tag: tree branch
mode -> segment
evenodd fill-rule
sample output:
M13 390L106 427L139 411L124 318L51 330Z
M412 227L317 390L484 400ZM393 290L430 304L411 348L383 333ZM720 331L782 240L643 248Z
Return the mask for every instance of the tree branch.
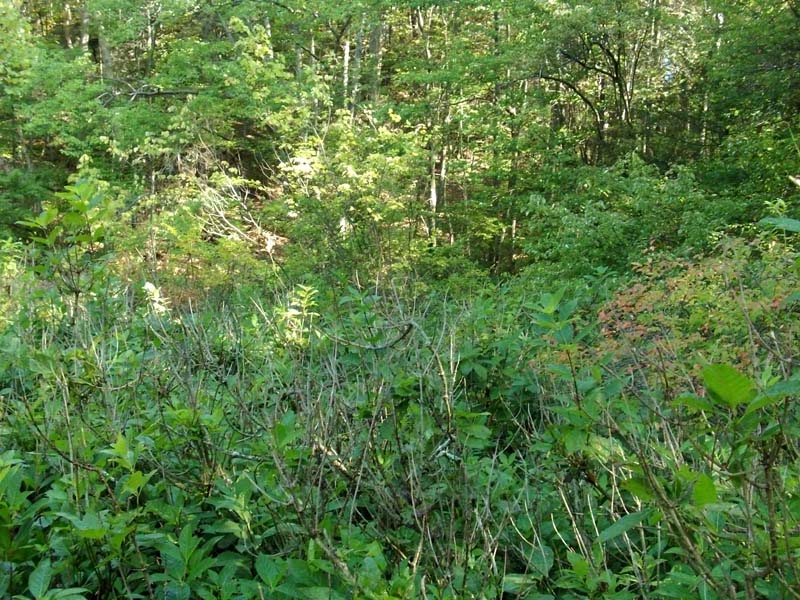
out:
M578 96L581 100L590 110L594 116L596 133L600 141L604 141L602 121L599 111L589 97L584 93L573 83L560 77L540 73L532 78L556 82L562 84Z

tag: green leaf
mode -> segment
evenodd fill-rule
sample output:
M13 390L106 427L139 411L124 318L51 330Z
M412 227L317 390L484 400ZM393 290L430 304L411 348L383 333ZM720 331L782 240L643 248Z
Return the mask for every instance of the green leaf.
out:
M643 501L647 501L653 498L653 494L643 478L634 477L623 481L621 487L633 494Z
M491 430L486 426L482 424L469 424L461 426L461 430L465 435L482 440L490 439L491 435Z
M783 300L781 304L781 308L786 308L800 301L800 291L795 291Z
M131 493L135 495L138 495L141 489L153 475L156 472L154 471L145 476L141 471L135 471L128 477L123 486L123 490Z
M161 553L167 573L173 574L178 573L182 574L185 570L186 561L178 546L171 541L167 540L158 546L158 548Z
M63 233L63 227L57 226L52 229L44 240L43 243L48 246L54 246L56 239Z
M778 382L763 393L756 397L748 406L745 412L744 417L760 409L771 406L790 396L800 395L800 378Z
M59 212L57 207L52 206L41 212L39 216L34 219L34 223L41 228L45 228L51 224L57 219Z
M167 600L189 600L191 597L191 589L189 585L183 582L171 581L166 584L164 599Z
M541 576L534 574L506 574L503 578L502 584L504 593L517 595L524 594L529 589L534 587Z
M83 594L88 593L89 590L82 588L67 588L55 592L52 597L55 600L86 600L86 596Z
M129 471L133 471L134 454L131 450L125 436L120 432L110 452L113 456L113 460L121 466Z
M590 566L588 560L578 553L572 552L568 552L567 557L572 567L573 572L582 579L588 576L590 570Z
M311 600L345 600L345 596L335 590L328 587L305 587L297 590L302 593L302 597Z
M693 490L693 499L696 506L700 507L717 502L718 498L716 487L711 477L705 474L700 474L695 482Z
M588 445L588 434L585 430L576 428L569 428L564 433L562 438L565 450L567 454L572 454L584 450Z
M102 521L100 516L95 512L88 512L79 519L77 516L64 513L57 513L70 520L79 537L86 539L102 539L109 530Z
M646 509L638 512L629 514L622 517L600 533L598 540L601 543L605 543L625 533L638 525L649 516L650 510Z
M718 364L707 367L702 371L703 381L712 399L719 403L723 403L732 408L752 400L756 393L756 386L749 378L729 365L725 364Z
M713 410L713 404L706 399L693 394L687 393L679 396L673 401L673 405L678 406L684 406L695 411L704 411L709 412Z
M762 226L768 226L785 231L795 233L800 233L800 220L783 217L768 217L760 220L758 224Z
M42 598L49 588L52 574L51 561L48 559L43 559L31 573L29 577L28 589L32 596L36 599Z
M536 571L535 576L540 579L540 578L548 575L554 563L554 554L552 549L549 546L543 545L534 549L533 549L528 557L528 563L532 570Z
M62 222L67 228L77 228L81 227L85 225L85 218L82 214L74 212L68 212L63 215Z
M258 556L255 562L255 569L260 578L273 590L279 585L284 577L284 571L274 557L262 554Z
M292 411L288 411L279 422L276 422L273 428L273 435L277 448L284 448L296 440L302 435L302 431L296 426L296 414Z
M183 527L178 540L178 546L181 554L185 561L189 559L201 543L201 540L193 535L196 522L190 522Z
M553 315L557 310L567 287L563 287L552 293L543 293L540 297L539 304L535 307L546 315Z

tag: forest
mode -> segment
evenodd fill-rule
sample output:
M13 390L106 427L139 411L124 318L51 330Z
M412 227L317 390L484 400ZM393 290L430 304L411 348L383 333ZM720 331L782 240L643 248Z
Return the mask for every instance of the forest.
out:
M462 599L510 600L800 599L800 1L782 0L0 0L0 597L15 600L344 600Z

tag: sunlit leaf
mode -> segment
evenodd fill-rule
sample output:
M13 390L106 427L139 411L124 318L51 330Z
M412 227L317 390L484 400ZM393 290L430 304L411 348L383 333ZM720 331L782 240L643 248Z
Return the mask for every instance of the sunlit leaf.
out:
M696 506L700 507L717 502L718 498L716 487L712 478L705 474L700 474L694 484L693 491L693 499Z
M711 398L732 408L752 400L756 393L756 386L749 378L729 365L722 364L707 366L702 372L703 380Z

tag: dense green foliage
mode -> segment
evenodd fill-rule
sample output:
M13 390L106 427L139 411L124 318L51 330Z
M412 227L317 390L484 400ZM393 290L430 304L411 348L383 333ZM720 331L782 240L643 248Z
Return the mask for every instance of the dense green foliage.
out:
M800 319L800 7L795 0L610 0L420 1L0 0L0 597L38 600L320 598L742 599L800 597Z

